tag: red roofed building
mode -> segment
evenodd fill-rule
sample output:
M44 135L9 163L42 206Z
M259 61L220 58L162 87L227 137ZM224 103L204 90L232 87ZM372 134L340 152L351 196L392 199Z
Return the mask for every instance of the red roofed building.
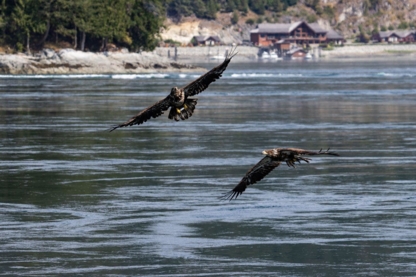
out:
M302 21L289 24L277 23L276 24L268 23L259 24L256 29L252 30L250 33L251 42L256 46L267 47L275 46L277 43L282 44L283 40L286 43L299 45L320 44L325 44L331 42L338 44L342 44L344 42L344 38L333 30L327 31L322 28L316 23L309 23Z

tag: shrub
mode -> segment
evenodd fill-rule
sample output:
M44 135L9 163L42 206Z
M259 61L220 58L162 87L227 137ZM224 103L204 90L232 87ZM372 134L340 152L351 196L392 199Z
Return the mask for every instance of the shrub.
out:
M250 19L247 19L245 23L249 25L254 25L254 23L255 23L253 19L249 18Z

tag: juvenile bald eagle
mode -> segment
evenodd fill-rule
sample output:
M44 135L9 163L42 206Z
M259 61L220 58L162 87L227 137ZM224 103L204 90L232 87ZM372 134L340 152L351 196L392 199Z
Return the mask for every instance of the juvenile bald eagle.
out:
M295 163L298 162L299 164L303 161L309 163L310 159L302 157L306 155L310 156L317 155L326 155L339 156L338 154L333 152L329 152L329 147L327 151L322 151L314 152L296 148L275 148L277 149L264 150L262 153L266 156L247 172L238 185L232 190L223 196L222 198L231 200L236 198L244 192L247 186L255 183L261 180L275 168L279 166L281 162L285 162L290 167L295 168Z
M168 118L176 121L185 120L192 116L194 110L197 103L197 99L188 97L198 94L203 91L213 82L220 78L227 67L231 60L237 53L235 53L235 48L233 48L222 63L197 79L182 88L174 87L171 90L170 94L164 99L147 108L136 115L129 120L121 124L115 126L110 129L110 132L118 128L123 127L142 124L151 118L155 118L163 114L167 109L171 108L169 113Z

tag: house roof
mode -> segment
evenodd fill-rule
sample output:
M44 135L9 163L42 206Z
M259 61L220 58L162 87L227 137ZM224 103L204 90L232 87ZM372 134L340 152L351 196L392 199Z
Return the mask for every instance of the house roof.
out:
M394 31L394 33L398 36L403 38L414 34L414 32L407 30L403 30L405 31Z
M219 37L220 36L209 36L204 39L207 40L211 39L217 42L220 42L221 41Z
M316 33L324 33L328 32L321 27L320 27L318 23L308 23L303 21L300 21L289 24L281 23L264 23L258 24L257 28L251 31L251 33L281 33L288 34L294 30L303 23L305 24L312 30Z
M317 22L313 23L308 23L304 22L316 33L327 33L328 31L323 29Z
M326 35L327 35L327 39L344 39L344 37L335 31L331 29L331 30L328 31Z
M380 38L387 38L391 36L396 36L402 38L406 37L410 35L414 34L414 32L406 30L404 31L400 31L394 30L392 31L380 31L379 34Z
M288 55L292 55L297 52L302 52L306 53L306 51L304 49L300 48L293 48L289 50L286 54Z
M222 40L218 37L220 36L194 36L193 38L197 40L197 42L203 43L208 40L213 40L217 42L219 42Z

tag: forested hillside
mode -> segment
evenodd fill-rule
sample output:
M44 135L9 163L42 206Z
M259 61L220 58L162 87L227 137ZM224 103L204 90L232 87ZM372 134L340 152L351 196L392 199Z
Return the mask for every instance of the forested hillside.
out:
M281 12L294 5L299 1L297 0L222 0L218 1L214 0L172 0L168 2L167 16L179 19L184 16L196 15L199 18L212 19L216 19L217 12L240 12L244 15L250 10L259 15L264 15L266 11L277 12ZM312 0L312 2L319 2L319 0Z
M19 52L48 47L70 47L75 49L97 51L106 50L109 43L128 48L130 51L151 50L156 47L161 39L158 35L162 28L169 29L163 24L176 24L189 16L202 20L216 22L223 25L223 29L230 28L242 33L247 32L260 22L291 22L299 20L310 22L319 22L339 31L348 39L358 35L368 38L372 33L379 30L415 28L416 0L260 0L66 0L0 0L0 52Z
M157 44L157 35L165 18L169 17L177 21L184 17L192 15L206 19L215 19L218 12L238 12L247 13L249 9L258 14L264 14L265 10L276 11L281 11L291 5L295 5L297 0L224 0L220 1L214 0L0 0L0 45L6 45L12 51L28 51L32 48L41 48L48 44L64 45L78 49L102 50L106 48L108 41L135 51L142 49L151 51Z
M159 31L165 17L166 0L153 0L149 1L141 0L20 0L0 0L0 43L17 51L27 51L31 48L40 48L47 44L60 44L83 50L86 46L91 50L105 49L108 42L115 42L119 45L126 46L133 50L145 49L152 49L156 46L157 40L155 36Z

